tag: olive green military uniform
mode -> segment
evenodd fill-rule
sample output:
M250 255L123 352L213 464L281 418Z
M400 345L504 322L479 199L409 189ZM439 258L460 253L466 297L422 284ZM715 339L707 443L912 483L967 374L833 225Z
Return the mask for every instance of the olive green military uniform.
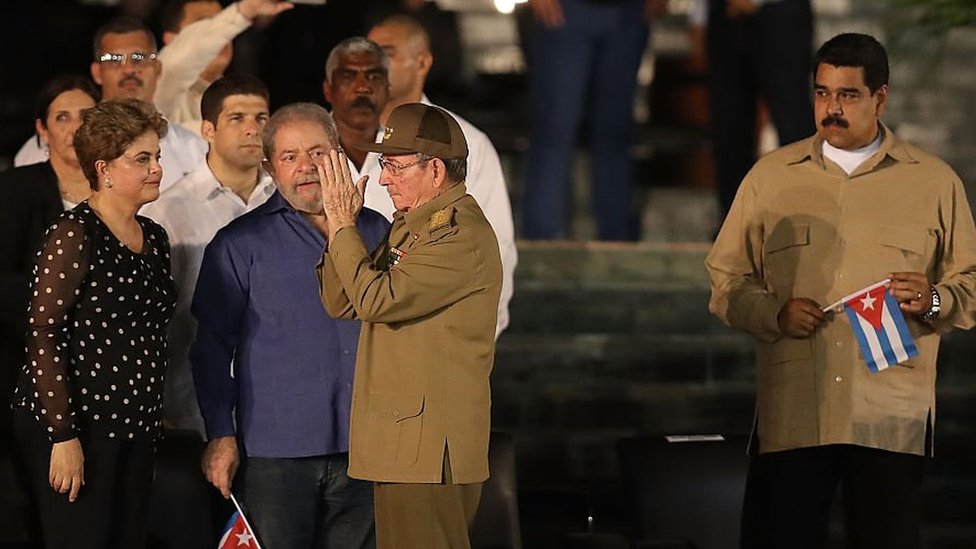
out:
M406 213L396 212L388 242L369 255L355 227L344 228L336 233L319 268L323 303L330 314L338 318L357 318L363 321L356 367L350 431L349 476L384 483L464 485L480 485L488 476L488 445L490 426L490 398L489 375L493 364L495 315L501 287L501 264L495 233L461 182L430 201ZM377 522L383 520L381 502L377 500ZM378 526L378 544L384 546Z

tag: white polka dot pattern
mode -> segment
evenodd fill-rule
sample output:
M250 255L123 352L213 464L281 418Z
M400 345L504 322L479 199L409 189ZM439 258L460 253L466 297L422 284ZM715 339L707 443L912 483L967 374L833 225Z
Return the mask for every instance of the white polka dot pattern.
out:
M117 240L85 202L65 214L48 232L38 256L30 302L27 347L28 358L13 402L32 411L53 441L72 439L80 429L118 439L150 440L158 436L161 421L163 380L166 367L166 326L172 316L176 297L170 273L169 245L165 231L147 218L138 217L144 236L143 252L137 254Z

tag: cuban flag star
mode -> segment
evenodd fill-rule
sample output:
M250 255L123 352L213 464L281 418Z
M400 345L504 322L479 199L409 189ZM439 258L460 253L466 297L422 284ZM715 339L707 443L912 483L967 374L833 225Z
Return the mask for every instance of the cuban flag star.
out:
M888 291L890 280L885 279L843 299L843 306L859 346L861 354L871 372L879 372L893 365L901 363L917 355L918 351L896 300Z
M218 549L240 549L244 548L253 549L262 549L259 544L235 497L232 494L231 498L237 510L232 514L225 527L223 535L220 540L218 545Z

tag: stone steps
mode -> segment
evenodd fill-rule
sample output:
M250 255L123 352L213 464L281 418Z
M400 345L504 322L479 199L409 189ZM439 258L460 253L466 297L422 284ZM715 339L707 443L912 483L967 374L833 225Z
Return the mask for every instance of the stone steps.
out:
M640 434L749 433L754 407L754 343L749 336L725 326L707 312L709 289L704 264L708 244L519 243L520 258L509 329L498 341L492 378L494 427L516 436L520 488L536 508L553 498L577 498L606 523L620 520L619 470L614 445L619 438ZM976 488L976 465L960 457L970 455L976 431L971 419L976 413L976 368L971 367L976 351L976 334L956 331L944 338L939 360L937 454L934 471L925 488L925 548L976 547Z

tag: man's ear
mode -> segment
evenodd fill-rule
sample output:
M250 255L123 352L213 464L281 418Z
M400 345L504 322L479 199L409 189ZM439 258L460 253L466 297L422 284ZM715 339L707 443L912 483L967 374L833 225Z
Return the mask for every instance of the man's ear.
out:
M214 140L215 136L215 125L211 122L207 120L203 120L201 124L201 134L207 142L212 144Z
M101 72L101 65L98 61L93 61L90 66L90 71L92 78L97 85L101 87L103 84Z
M332 107L331 91L330 84L328 79L324 79L322 85L323 95L326 101ZM333 108L334 110L334 105Z
M431 166L434 171L433 175L434 179L433 183L435 188L440 189L445 186L446 178L446 166L442 159L436 157L431 160Z
M880 117L884 111L886 106L888 95L888 87L885 83L874 94L877 102L876 107L876 116Z
M419 54L418 54L416 62L417 69L423 79L425 80L432 67L434 59L430 52L424 52Z

